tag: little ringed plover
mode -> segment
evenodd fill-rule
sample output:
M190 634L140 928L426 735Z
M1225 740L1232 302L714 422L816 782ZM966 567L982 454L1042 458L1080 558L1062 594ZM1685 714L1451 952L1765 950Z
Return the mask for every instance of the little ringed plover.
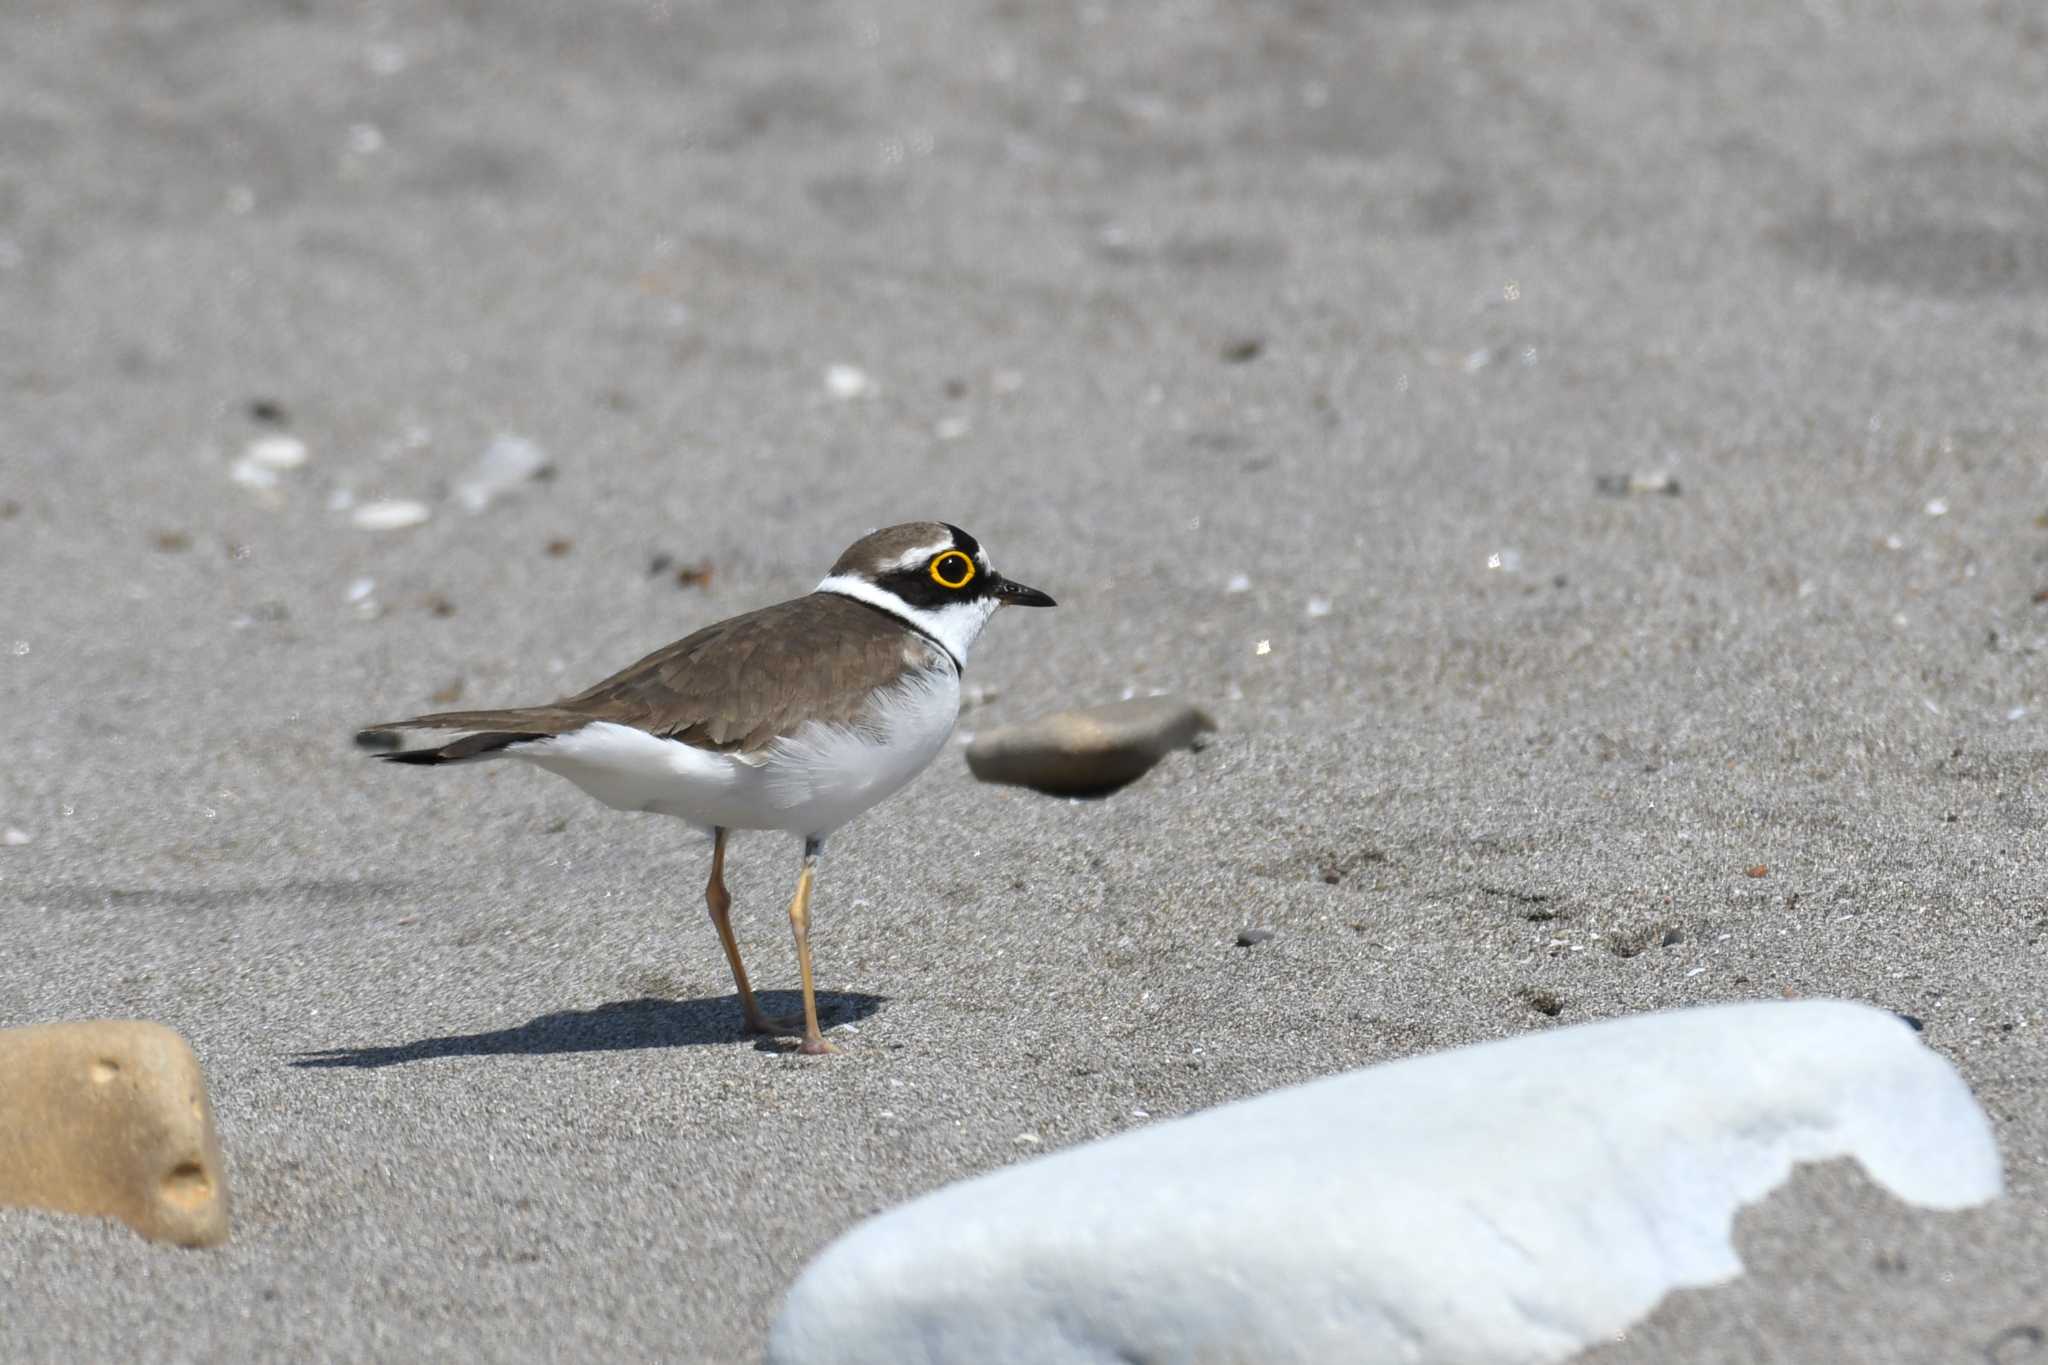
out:
M608 807L672 815L710 832L714 842L705 899L728 960L748 1028L763 1033L794 1026L765 1018L755 1001L730 923L722 866L730 830L782 830L803 840L802 866L789 911L802 981L804 1053L833 1051L820 1034L807 929L814 870L827 835L911 782L940 751L958 719L961 671L980 631L1000 606L1053 606L1051 596L1002 577L974 537L950 523L912 522L875 531L848 547L813 593L713 624L657 651L583 692L548 705L428 714L366 727L365 743L389 742L380 732L419 729L468 732L448 743L376 755L397 764L432 765L516 758L566 778Z

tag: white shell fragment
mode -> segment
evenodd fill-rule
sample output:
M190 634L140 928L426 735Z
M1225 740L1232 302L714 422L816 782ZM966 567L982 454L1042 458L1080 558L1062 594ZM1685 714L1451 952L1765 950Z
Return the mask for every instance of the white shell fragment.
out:
M288 470L302 467L310 455L306 443L298 437L281 433L259 437L251 441L245 449L244 459L253 465L272 470Z
M848 401L873 396L877 391L877 386L868 374L858 366L844 363L836 363L827 367L824 374L824 383L827 391L833 398Z
M540 474L547 462L545 453L537 444L523 437L502 434L495 437L473 465L453 486L453 496L465 510L473 514L481 512L499 497Z
M1413 1361L1452 1365L1561 1361L1642 1319L1670 1289L1718 1283L1742 1271L1730 1237L1734 1214L1787 1179L1795 1163L1851 1156L1896 1197L1936 1209L1964 1208L1998 1195L2002 1173L1989 1122L1954 1069L1892 1014L1855 1003L1808 1001L1715 1006L1553 1030L1355 1071L1080 1146L945 1188L861 1224L817 1256L791 1289L769 1339L770 1365L903 1361L1068 1365L1115 1360Z
M350 519L355 526L363 529L381 531L409 528L426 522L431 515L428 507L421 502L410 500L387 500L365 503L355 508Z

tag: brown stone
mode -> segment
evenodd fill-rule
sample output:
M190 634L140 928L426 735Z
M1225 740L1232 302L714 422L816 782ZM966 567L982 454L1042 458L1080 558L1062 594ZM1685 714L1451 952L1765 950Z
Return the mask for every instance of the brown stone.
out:
M1137 779L1171 751L1198 746L1200 736L1216 728L1212 719L1200 709L1181 699L1162 697L1129 700L1048 715L1029 722L980 732L967 748L966 759L975 776L985 781L1022 785L1057 795L1104 794Z
M119 1218L149 1239L196 1247L219 1245L229 1234L229 1202L222 1157L198 1059L181 1036L165 1026L141 1020L90 1020L0 1030L0 1204Z

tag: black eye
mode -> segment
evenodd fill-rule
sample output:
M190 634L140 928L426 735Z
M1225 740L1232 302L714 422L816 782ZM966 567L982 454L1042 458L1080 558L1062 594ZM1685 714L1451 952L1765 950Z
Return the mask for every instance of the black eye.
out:
M935 557L930 563L930 574L933 580L945 588L956 590L963 588L975 578L976 567L972 558L960 550L948 550Z

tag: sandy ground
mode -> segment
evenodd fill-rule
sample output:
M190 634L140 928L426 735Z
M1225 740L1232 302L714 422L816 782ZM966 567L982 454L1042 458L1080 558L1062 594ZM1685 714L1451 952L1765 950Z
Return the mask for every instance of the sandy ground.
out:
M31 839L0 853L0 1024L139 1014L182 1029L208 1066L237 1198L235 1239L217 1254L151 1249L117 1226L0 1212L0 1358L752 1359L784 1287L813 1251L861 1216L960 1175L1296 1080L1473 1040L1706 1000L1841 995L1916 1014L1997 1120L2010 1197L1963 1216L1903 1211L1845 1166L1807 1174L1741 1222L1755 1274L1674 1298L1601 1362L2048 1359L2048 1127L2042 766L2048 487L2048 22L2014 0L1291 4L242 4L29 0L0 15L0 824ZM1208 704L1223 734L1102 803L977 785L957 754L835 840L820 879L816 953L844 1052L819 1064L745 1041L699 893L709 850L676 824L611 814L535 771L391 771L351 750L356 724L434 705L544 700L717 617L805 590L864 528L921 515L959 521L1062 607L995 621L969 676L997 693L961 729L1162 687ZM758 834L735 845L736 918L758 982L794 987L785 917L795 847ZM556 476L471 516L446 491L498 432L543 445ZM229 476L272 402L310 454L265 493ZM428 523L381 534L351 525L347 499L420 498ZM1667 470L1680 494L1605 495L1600 477ZM714 568L708 587L649 572L658 554ZM831 365L858 365L875 392L834 398Z

